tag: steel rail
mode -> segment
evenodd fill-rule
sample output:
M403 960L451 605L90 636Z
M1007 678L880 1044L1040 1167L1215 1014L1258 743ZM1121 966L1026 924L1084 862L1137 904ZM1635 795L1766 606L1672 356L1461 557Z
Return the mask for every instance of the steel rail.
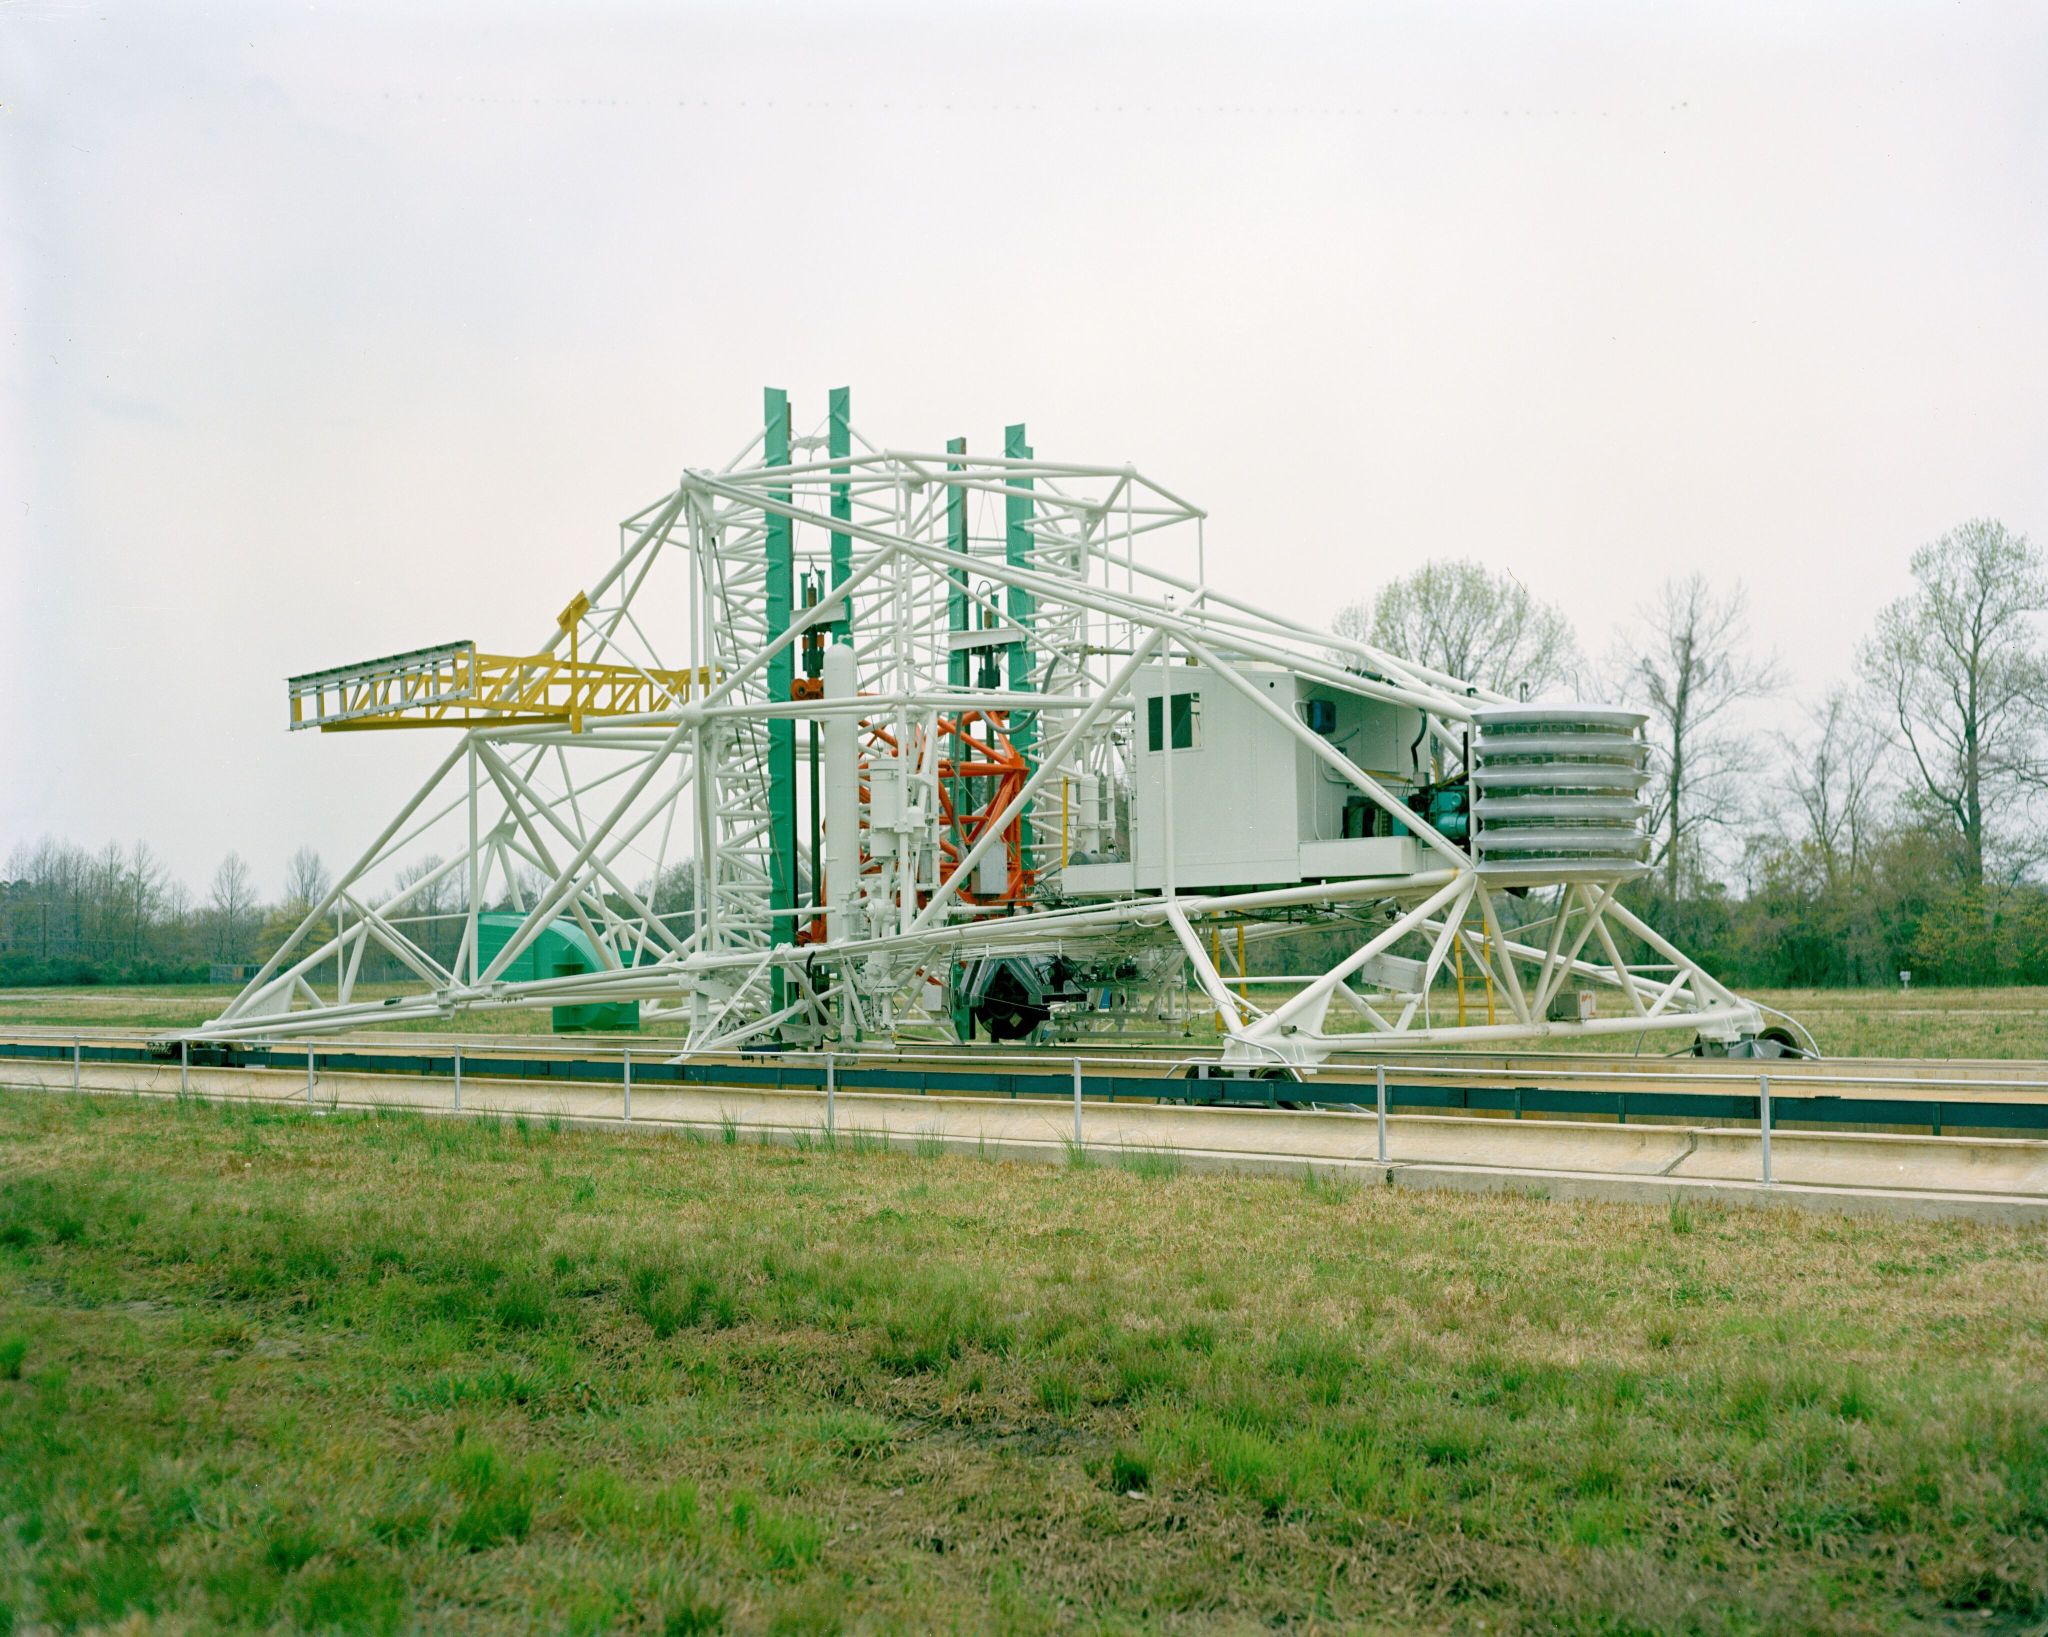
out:
M677 1086L732 1084L782 1090L816 1090L832 1072L849 1088L933 1095L1020 1097L1059 1093L1079 1066L1094 1098L1190 1104L1358 1108L1374 1101L1379 1066L1349 1066L1299 1079L1223 1070L1209 1056L1118 1056L1100 1051L1000 1054L727 1051L689 1055L651 1051L647 1040L614 1047L552 1041L361 1037L315 1048L317 1058L338 1072L453 1078L458 1054L466 1077L597 1085L623 1079L625 1052L640 1052L633 1071L644 1083ZM1765 1094L1777 1111L1774 1122L2048 1132L2048 1079L1965 1080L1951 1076L1787 1075L1791 1060L1760 1060L1757 1071L1695 1070L1680 1074L1570 1066L1386 1065L1388 1092L1395 1108L1545 1118L1762 1120ZM134 1031L97 1033L88 1049L82 1031L0 1031L0 1063L66 1060L141 1067L181 1061L212 1067L259 1068L304 1063L308 1047L279 1041L176 1042ZM1779 1082L1774 1094L1761 1091L1766 1074Z
M1760 1072L1790 1083L1907 1090L2030 1090L2048 1093L2048 1061L2013 1060L2039 1073L2017 1076L2003 1060L1941 1060L1944 1072L1931 1072L1933 1059L1702 1059L1687 1055L1640 1059L1601 1053L1391 1052L1340 1049L1329 1061L1300 1071L1302 1085L1371 1078L1375 1065L1413 1076L1626 1081L1642 1083L1752 1084ZM841 1066L912 1065L1006 1073L1033 1068L1063 1074L1075 1056L1102 1067L1142 1068L1217 1066L1216 1056L1181 1045L1120 1042L1113 1048L1083 1041L1052 1048L873 1044L831 1049ZM590 1061L607 1060L628 1046L645 1054L684 1050L679 1036L595 1034L570 1039L541 1035L373 1031L324 1037L322 1050L366 1050L415 1055L460 1046L474 1056L526 1054ZM157 1046L183 1032L170 1027L13 1025L0 1028L0 1057L10 1044L89 1042ZM816 1061L826 1052L763 1048L693 1054L694 1062ZM254 1035L229 1041L193 1040L196 1046L233 1046L237 1050L283 1043ZM1958 1065L1988 1072L1957 1074Z
M106 1062L114 1047L96 1045L89 1066L80 1040L0 1075L18 1091L303 1105L310 1114L357 1112L532 1120L624 1134L636 1126L805 1146L832 1145L850 1133L856 1144L1057 1163L1077 1153L1206 1169L1319 1174L1399 1187L1517 1192L1655 1203L1690 1197L1719 1203L1960 1218L2005 1225L2048 1223L2048 1141L1974 1133L1967 1136L1788 1130L1783 1099L1760 1075L1761 1118L1753 1128L1686 1122L1629 1125L1564 1118L1516 1124L1486 1118L1390 1115L1383 1095L1372 1117L1268 1106L1177 1107L1158 1093L1180 1083L1151 1078L1140 1099L1116 1102L1115 1086L1070 1057L1064 1075L1034 1075L1007 1096L961 1095L959 1086L846 1085L830 1053L813 1083L794 1085L762 1079L807 1070L765 1063L753 1077L696 1064L645 1064L624 1049L615 1064L584 1060L575 1079L476 1076L475 1060L455 1049L449 1078L406 1070L377 1073L314 1045L280 1049L275 1063L232 1068L190 1059L191 1041L175 1057Z

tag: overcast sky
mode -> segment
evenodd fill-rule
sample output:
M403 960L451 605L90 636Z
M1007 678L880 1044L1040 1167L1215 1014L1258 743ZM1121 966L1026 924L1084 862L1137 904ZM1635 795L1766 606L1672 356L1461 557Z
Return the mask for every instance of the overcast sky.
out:
M788 386L806 423L841 382L868 437L926 449L955 433L988 450L1021 418L1041 455L1131 462L1206 507L1213 579L1315 620L1429 556L1475 555L1565 604L1595 654L1662 577L1698 568L1750 590L1755 645L1781 653L1800 697L1840 677L1915 546L1973 514L2048 536L2048 8L2037 5L1116 6L211 7L0 0L0 592L0 854L46 831L91 844L147 838L197 891L230 846L274 893L294 845L353 855L438 754L431 735L287 735L285 675L455 638L525 648L612 549L617 518L745 442L766 384Z

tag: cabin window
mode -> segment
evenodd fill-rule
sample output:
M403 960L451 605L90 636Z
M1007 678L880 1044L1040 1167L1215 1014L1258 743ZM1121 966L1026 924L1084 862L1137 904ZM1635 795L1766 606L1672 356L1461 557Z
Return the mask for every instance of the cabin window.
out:
M1195 748L1199 743L1200 693L1195 691L1171 694L1171 749L1182 750ZM1147 701L1148 736L1147 747L1150 752L1161 751L1166 698L1155 695Z

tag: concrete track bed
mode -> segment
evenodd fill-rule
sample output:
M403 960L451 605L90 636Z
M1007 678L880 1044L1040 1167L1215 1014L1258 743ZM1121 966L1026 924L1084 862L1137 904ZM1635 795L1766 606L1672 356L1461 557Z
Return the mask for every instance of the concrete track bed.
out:
M1078 1111L1071 1100L842 1092L830 1099L815 1092L751 1088L638 1086L628 1100L624 1088L466 1078L457 1108L453 1086L445 1079L378 1073L317 1074L309 1099L314 1108L399 1108L428 1113L692 1131L750 1143L854 1143L982 1154L990 1158L1340 1175L1399 1187L1497 1191L1648 1202L1699 1199L1731 1204L2016 1223L2048 1222L2048 1142L2026 1139L1778 1131L1772 1138L1772 1183L1763 1183L1761 1146L1755 1130L1404 1115L1388 1118L1384 1161L1372 1114L1087 1102ZM75 1073L79 1092L282 1102L308 1102L306 1079L281 1070L192 1068L182 1079L178 1065L86 1063ZM7 1063L7 1084L70 1093L75 1071L69 1062Z

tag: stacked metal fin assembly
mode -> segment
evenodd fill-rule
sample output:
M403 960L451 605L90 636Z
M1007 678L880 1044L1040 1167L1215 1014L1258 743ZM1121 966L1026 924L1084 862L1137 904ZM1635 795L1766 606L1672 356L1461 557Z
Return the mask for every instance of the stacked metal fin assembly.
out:
M1642 712L1574 705L1559 707L1488 707L1474 712L1477 843L1482 868L1490 874L1530 873L1553 879L1579 865L1605 876L1641 873L1649 850L1641 791L1648 777Z

